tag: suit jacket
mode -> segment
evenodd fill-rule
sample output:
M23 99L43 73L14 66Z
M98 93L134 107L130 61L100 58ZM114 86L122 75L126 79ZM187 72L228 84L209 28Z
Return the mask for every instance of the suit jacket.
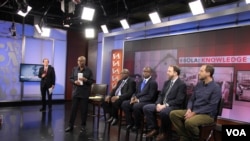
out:
M170 104L168 105L170 106L178 108L182 108L183 106L184 101L186 97L186 85L179 77L175 82L170 91L168 95L167 94L167 99L166 103ZM156 104L163 104L163 103L165 96L166 93L171 82L171 80L167 80L169 81L165 81L165 82L162 89L161 93L158 96L158 100L157 98Z
M157 97L158 89L158 85L156 81L151 77L147 82L142 90L141 91L141 86L142 82L141 81L137 88L137 91L135 95L139 100L139 102L155 102L155 101Z
M123 100L127 100L131 98L131 96L135 93L136 89L136 83L133 79L129 77L125 84L124 85L121 89L121 96L120 94L119 99L121 99L123 102ZM116 91L119 87L123 80L124 79L122 79L118 81L116 87L112 89L111 94L110 92L110 96L114 96Z
M55 71L53 67L49 65L47 71L47 75L43 78L42 79L42 75L44 72L44 66L42 67L40 67L38 77L41 78L41 84L40 82L41 87L47 86L49 88L53 85L55 85Z

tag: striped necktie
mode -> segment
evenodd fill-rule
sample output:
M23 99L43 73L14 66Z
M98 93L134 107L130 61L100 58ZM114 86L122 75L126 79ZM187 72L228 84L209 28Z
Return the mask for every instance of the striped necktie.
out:
M173 85L173 81L172 80L165 95L164 99L163 104L166 104L167 100L167 96L169 93Z
M116 97L117 96L121 95L121 92L120 92L122 88L126 82L127 81L123 80L119 87L117 89L115 93Z

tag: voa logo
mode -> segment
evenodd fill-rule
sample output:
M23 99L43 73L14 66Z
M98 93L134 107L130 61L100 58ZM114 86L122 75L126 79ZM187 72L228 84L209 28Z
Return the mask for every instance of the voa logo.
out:
M245 130L243 129L226 129L227 136L247 136Z

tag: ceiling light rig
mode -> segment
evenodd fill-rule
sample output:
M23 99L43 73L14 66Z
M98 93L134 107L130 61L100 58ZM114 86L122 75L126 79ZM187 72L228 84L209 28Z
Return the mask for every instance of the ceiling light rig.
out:
M68 16L68 17L65 18L63 22L63 26L66 27L70 27L72 24L71 19L72 18Z
M74 15L79 13L78 12L78 11L76 6L79 5L80 5L81 8L81 6L82 0L61 0L61 8L62 12L64 12L65 17L62 23L63 27L70 27L72 25L76 18L79 18L80 16L75 17Z
M75 4L80 4L81 2L81 0L73 0L71 1Z
M27 4L26 0L16 0L16 2L18 6L18 10L17 14L24 17L31 11L32 7Z
M41 20L37 23L35 23L34 27L35 25L35 28L40 35L43 31L42 32L43 22L44 22L42 17Z

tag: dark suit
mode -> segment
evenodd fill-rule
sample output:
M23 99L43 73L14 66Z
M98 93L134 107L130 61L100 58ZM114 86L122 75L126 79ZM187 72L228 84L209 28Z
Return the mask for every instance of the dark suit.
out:
M158 89L158 85L156 81L152 79L152 76L141 91L140 87L142 83L142 81L139 86L138 88L137 86L137 92L132 96L136 96L139 100L139 103L130 104L130 100L127 100L122 103L122 109L124 110L126 118L126 121L128 125L134 125L138 128L140 127L141 121L143 117L143 113L142 109L144 105L152 103L154 103L156 98Z
M102 105L105 112L106 113L110 113L110 116L117 119L118 117L118 111L121 105L124 100L129 100L134 93L135 93L136 89L136 85L135 81L131 78L129 77L126 82L121 89L121 96L120 94L118 101L117 99L114 103L110 102L108 103L104 101L103 101ZM116 87L112 89L112 91L110 93L110 97L115 96L116 91L122 83L123 80L122 79L118 81Z
M174 83L167 96L166 103L170 106L168 106L159 112L159 113L161 120L161 132L165 132L164 133L170 128L171 123L169 118L169 114L171 110L177 109L181 109L183 106L184 101L186 96L186 87L185 83L178 78ZM159 104L163 104L164 98L165 100L165 95L167 92L171 82L170 80L169 80L165 82L161 92L158 96L158 98L155 104L149 104L143 107L143 111L146 118L148 128L151 129L157 129L156 114L156 105Z
M44 68L44 66L39 69L39 72L38 77L41 78L40 87L42 98L42 109L46 109L46 94L47 92L48 100L48 107L51 108L52 106L52 94L49 94L49 88L51 88L53 84L54 86L55 84L55 71L53 67L49 65L47 69L46 76L42 78L42 74L45 73Z

